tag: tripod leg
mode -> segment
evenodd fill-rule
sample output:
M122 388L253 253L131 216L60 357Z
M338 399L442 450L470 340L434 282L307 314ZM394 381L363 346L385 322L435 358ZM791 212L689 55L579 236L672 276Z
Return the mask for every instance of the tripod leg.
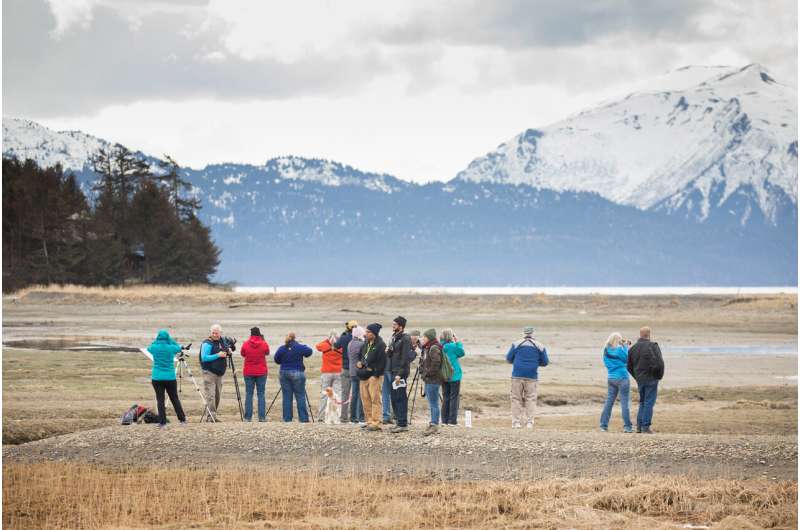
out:
M216 420L212 414L209 407L205 397L201 390L185 360L181 361L182 368L184 368L189 376L195 389L198 393L203 403L204 407L204 411L199 422L203 422L203 420L207 415L209 419L206 421L216 422Z
M229 354L228 358L230 366L232 373L235 389L240 415L241 420L244 421L244 412L243 407L238 380L236 373L235 366L233 359Z
M311 421L313 424L315 421L313 415L312 409L308 394L307 389L304 389L306 397L306 402Z
M279 388L274 397L266 412L266 416L268 417L270 411L276 401L278 396L282 393L282 388L279 387Z

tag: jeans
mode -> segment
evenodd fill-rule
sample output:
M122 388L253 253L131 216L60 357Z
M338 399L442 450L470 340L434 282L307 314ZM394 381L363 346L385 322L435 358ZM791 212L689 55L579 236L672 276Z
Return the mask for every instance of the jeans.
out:
M406 387L401 387L396 389L392 389L391 394L392 407L395 413L398 427L407 427L408 396Z
M244 417L245 421L251 421L253 413L253 396L254 386L257 393L258 405L258 416L260 421L266 421L266 407L265 398L267 375L261 376L244 376L245 386L245 406Z
M436 383L432 384L426 383L424 388L426 397L428 402L431 416L430 425L438 425L440 422L440 414L439 397L440 385Z
M391 398L393 377L390 372L386 372L383 377L381 394L382 410L382 418L385 423L392 419Z
M460 381L453 381L443 383L443 400L442 409L443 423L446 424L456 425L457 423L459 403L460 385Z
M640 401L637 417L637 428L646 429L651 426L653 411L657 396L658 380L644 383L638 384L639 397Z
M343 370L340 378L341 392L341 400L343 403L347 403L351 393L351 379L348 370ZM341 423L347 423L349 419L349 404L342 404L340 418Z
M606 401L601 414L600 427L607 430L614 403L618 396L620 401L622 415L625 431L631 431L632 427L629 410L630 398L630 380L626 377L619 379L608 379L608 392Z
M350 421L353 423L359 422L363 423L365 421L363 404L362 403L360 393L360 380L356 376L350 377L352 394L350 405Z
M186 418L180 402L177 390L177 384L175 380L168 381L152 380L152 385L156 393L157 407L159 415L159 422L162 426L166 424L165 391L169 397L178 418L180 422L185 422Z
M306 387L305 389L306 377L303 371L292 370L281 370L280 375L280 383L282 392L283 422L291 422L293 418L292 413L293 398L296 399L299 422L309 422L308 413L308 406L306 398Z

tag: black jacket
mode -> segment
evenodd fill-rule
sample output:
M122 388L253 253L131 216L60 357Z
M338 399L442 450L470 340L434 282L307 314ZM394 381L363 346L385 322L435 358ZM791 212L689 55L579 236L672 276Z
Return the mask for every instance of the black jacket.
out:
M640 338L630 349L628 354L627 367L629 373L634 377L638 384L661 380L664 375L664 363L661 351L658 343L642 338Z
M395 333L392 337L391 341L387 349L387 356L389 363L389 369L393 377L399 376L403 379L407 379L410 372L410 364L412 357L412 353L411 340L410 336L405 333Z
M334 345L334 348L342 350L343 365L342 366L343 370L349 370L349 365L348 346L352 338L352 331L344 331Z
M371 369L373 374L371 377L384 375L387 360L386 353L386 344L379 335L371 345L366 339L361 349L360 358L364 360L365 367Z

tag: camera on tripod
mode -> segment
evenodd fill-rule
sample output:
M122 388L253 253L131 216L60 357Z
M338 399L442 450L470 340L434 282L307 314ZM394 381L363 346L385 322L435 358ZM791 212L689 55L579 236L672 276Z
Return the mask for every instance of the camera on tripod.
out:
M226 336L220 338L220 343L223 349L227 351L236 351L236 345L237 339L233 337Z
M189 345L181 346L181 350L176 356L176 360L178 361L182 361L188 358L188 354L187 353L190 349L192 345L192 343L187 344Z

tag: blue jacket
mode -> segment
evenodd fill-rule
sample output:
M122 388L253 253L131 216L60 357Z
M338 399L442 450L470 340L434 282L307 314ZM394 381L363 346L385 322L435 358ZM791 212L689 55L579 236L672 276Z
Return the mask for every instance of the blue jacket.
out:
M465 355L465 351L461 342L448 342L443 345L443 350L453 368L453 377L447 382L454 382L462 380L462 369L458 360Z
M603 361L608 371L608 379L627 379L628 377L627 365L628 355L628 346L620 345L610 350L607 346L603 352Z
M308 346L294 341L279 347L274 357L275 362L280 365L280 371L305 371L305 367L303 361L303 357L310 357L314 351Z
M549 361L546 348L529 339L525 339L519 345L512 345L507 354L506 361L513 364L512 377L538 380L538 367L548 365Z
M181 347L172 339L166 330L160 330L156 338L147 349L153 356L152 374L151 379L155 381L174 381L176 378L176 373L174 361L175 356L181 351Z

